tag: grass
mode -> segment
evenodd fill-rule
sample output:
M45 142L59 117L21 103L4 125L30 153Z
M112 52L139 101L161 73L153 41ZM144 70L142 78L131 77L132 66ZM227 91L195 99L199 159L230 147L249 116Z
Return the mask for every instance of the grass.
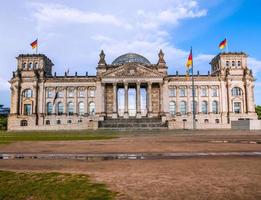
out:
M42 132L36 132L38 131L30 132L12 132L0 131L0 144L2 144L19 141L60 141L81 140L97 140L112 139L120 137L115 133L110 132L106 131L95 131L97 132L91 131L68 131Z
M0 199L11 200L11 199L22 200L63 200L70 200L74 199L81 200L81 199L88 200L105 200L114 199L115 193L107 189L106 185L98 183L93 182L92 183L87 175L72 174L58 173L23 173L4 171L0 171Z

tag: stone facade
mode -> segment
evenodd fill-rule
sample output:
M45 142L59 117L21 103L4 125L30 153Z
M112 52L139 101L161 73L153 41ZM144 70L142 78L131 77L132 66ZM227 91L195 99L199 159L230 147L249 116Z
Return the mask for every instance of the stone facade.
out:
M160 118L162 123L166 123L169 129L192 128L192 117L193 109L191 76L189 81L185 75L168 75L167 68L163 52L159 52L157 64L152 64L145 58L137 54L125 54L114 60L112 64L106 64L105 55L101 50L96 76L80 76L76 73L73 77L68 74L61 76L52 73L53 62L42 54L19 55L17 59L18 65L10 81L11 87L11 109L8 122L8 130L48 130L71 129L98 129L101 121L108 119L149 118ZM211 60L211 72L207 75L194 74L195 90L195 107L197 128L231 128L231 121L247 119L256 119L254 96L254 78L247 64L247 55L243 53L220 53Z

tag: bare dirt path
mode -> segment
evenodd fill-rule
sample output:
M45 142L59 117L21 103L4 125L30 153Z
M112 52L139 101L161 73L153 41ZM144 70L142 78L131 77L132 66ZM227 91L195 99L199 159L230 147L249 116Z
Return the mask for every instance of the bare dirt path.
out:
M197 159L158 160L135 160L101 161L93 162L62 160L32 160L29 162L25 160L0 160L0 169L22 171L54 171L74 173L80 173L89 174L94 180L106 183L113 190L119 192L117 199L133 199L137 200L150 199L162 199L167 200L178 199L210 199L247 200L261 199L261 158L221 158L207 159L199 158Z

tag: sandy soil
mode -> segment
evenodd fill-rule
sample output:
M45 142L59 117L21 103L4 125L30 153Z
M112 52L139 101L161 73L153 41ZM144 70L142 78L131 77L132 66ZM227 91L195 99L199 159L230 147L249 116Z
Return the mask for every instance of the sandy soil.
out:
M6 145L0 145L0 152L30 152L49 153L51 152L68 153L72 152L77 153L97 153L120 152L199 152L242 151L261 151L261 131L260 134L255 133L233 132L230 131L229 134L220 131L215 134L173 134L169 133L165 134L159 134L155 133L147 134L140 134L136 133L128 134L121 134L119 139L90 141L44 141L32 142L28 141L24 142L17 142ZM256 144L252 142L259 142L260 144Z
M0 160L0 169L23 171L54 171L76 173L85 173L90 175L94 180L108 184L109 188L118 192L117 199L133 199L137 200L148 199L156 200L161 199L167 200L178 199L209 199L246 200L261 199L261 158L227 158L201 159L156 160L129 160L107 161L88 162L82 161L58 160L32 160L29 162L25 160Z

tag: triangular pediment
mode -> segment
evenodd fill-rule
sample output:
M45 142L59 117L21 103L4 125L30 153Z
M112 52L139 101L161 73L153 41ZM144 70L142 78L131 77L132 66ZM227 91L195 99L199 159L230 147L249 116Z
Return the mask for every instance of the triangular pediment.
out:
M114 69L111 69L106 72L101 76L105 78L121 77L122 78L127 77L125 78L132 77L138 77L138 78L142 77L146 78L157 77L164 77L164 74L161 73L156 70L158 69L151 69L148 67L143 66L139 64L134 64L130 63L132 64L126 64L122 66L120 66Z

